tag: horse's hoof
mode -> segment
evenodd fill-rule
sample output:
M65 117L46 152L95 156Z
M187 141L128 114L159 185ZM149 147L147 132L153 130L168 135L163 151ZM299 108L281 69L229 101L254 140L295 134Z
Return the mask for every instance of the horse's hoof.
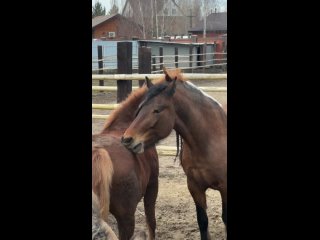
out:
M136 233L135 233L131 239L129 240L147 240L147 235L145 231L140 231Z

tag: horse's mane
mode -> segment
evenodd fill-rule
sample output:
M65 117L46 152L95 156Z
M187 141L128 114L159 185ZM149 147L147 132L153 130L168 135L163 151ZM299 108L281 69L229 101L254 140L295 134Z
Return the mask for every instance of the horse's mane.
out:
M129 106L131 106L135 104L139 104L139 102L138 102L145 93L147 90L146 86L144 86L132 92L114 111L112 111L106 122L102 132L108 128L118 117L125 114L127 115L131 112L135 111L136 110Z
M175 69L165 69L165 71L169 76L172 80L173 79L176 77L176 80L184 82L185 81L187 80L185 79L181 70L182 69L177 68ZM165 75L163 76L159 79L157 81L161 82L165 81L166 77Z

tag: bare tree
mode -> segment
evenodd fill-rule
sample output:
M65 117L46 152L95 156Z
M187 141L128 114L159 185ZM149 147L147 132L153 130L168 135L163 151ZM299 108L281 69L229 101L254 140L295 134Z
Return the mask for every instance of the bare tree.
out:
M119 9L117 5L114 4L110 10L109 9L108 15L110 15L114 14L119 13Z
M158 37L165 34L186 34L190 28L195 26L203 17L205 11L207 15L216 8L219 12L221 2L225 0L150 0L125 0L122 12L123 15L142 26L145 38ZM177 10L177 14L173 15L164 13L164 7L169 4L173 5Z

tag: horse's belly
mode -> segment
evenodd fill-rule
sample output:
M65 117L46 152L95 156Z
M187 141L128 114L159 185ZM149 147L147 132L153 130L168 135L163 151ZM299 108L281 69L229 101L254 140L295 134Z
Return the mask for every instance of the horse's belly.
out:
M217 189L227 181L227 165L223 158L219 161L214 162L209 160L205 158L198 158L194 157L190 154L186 155L182 158L181 164L186 175L189 181L192 181L204 188L210 188Z

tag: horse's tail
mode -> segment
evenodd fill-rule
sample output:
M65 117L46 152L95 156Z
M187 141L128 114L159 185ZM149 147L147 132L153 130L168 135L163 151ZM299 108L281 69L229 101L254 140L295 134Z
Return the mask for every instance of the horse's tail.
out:
M110 197L110 187L112 182L113 170L113 164L111 160L110 156L106 150L102 148L98 148L94 147L92 150L92 188L99 198L101 215L104 220L106 220L109 213Z

